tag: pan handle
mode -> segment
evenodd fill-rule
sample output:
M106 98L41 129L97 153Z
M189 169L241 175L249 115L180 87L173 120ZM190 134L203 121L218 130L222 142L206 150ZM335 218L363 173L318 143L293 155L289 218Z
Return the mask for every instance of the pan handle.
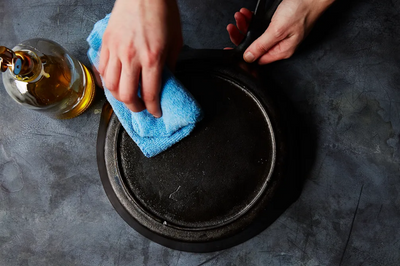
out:
M269 25L273 15L276 10L278 6L283 0L258 0L256 8L248 29L247 34L243 41L235 48L235 54L241 57L247 48L259 37L263 34Z

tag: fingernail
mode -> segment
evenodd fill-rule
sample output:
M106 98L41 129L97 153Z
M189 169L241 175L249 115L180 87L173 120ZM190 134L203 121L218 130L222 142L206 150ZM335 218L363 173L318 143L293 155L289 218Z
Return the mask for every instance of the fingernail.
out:
M245 53L244 56L244 60L249 63L250 63L254 62L255 58L253 54L249 51Z
M154 114L154 117L157 118L161 118L162 114L161 112Z

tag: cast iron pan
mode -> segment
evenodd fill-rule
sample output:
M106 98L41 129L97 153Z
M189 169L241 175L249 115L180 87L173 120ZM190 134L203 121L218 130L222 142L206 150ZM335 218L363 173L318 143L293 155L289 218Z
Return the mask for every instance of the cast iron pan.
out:
M129 225L151 240L174 249L195 252L206 252L219 250L239 244L265 229L267 223L260 222L260 217L265 217L267 208L273 197L283 176L287 154L284 130L269 92L274 89L262 83L252 74L251 67L242 61L242 55L247 46L263 32L280 1L260 0L248 34L244 42L235 50L189 50L182 53L177 65L176 76L194 96L201 106L205 114L204 118L190 135L164 152L152 158L146 158L125 131L107 103L104 107L101 118L97 146L98 165L102 182L108 197L116 210Z

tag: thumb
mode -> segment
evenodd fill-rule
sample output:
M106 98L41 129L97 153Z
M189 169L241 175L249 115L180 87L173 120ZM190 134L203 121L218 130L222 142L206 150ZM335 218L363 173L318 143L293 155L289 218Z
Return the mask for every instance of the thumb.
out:
M279 38L282 36L277 36L271 32L271 27L268 27L266 31L248 47L244 53L243 57L246 62L251 63L255 61L265 54L283 38Z

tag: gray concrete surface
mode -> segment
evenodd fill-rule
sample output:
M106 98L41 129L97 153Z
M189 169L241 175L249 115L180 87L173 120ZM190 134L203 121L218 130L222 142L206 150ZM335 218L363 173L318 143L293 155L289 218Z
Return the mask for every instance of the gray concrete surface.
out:
M355 0L351 1L339 1L323 16L307 40L293 58L270 65L265 70L281 87L299 111L313 127L317 137L314 163L306 179L301 196L270 227L254 238L236 247L215 253L196 254L171 250L150 241L131 229L119 216L109 202L100 182L96 161L96 140L101 108L105 100L99 91L95 103L84 114L72 120L58 121L20 107L10 99L1 84L0 93L0 265L284 265L400 265L400 74L400 1ZM35 1L3 0L0 4L0 44L11 47L21 41L35 37L45 37L58 42L84 63L88 64L85 39L95 22L112 10L113 0L39 0ZM185 43L196 48L222 48L230 44L225 30L226 24L233 21L233 13L242 6L253 8L255 1L179 0Z

